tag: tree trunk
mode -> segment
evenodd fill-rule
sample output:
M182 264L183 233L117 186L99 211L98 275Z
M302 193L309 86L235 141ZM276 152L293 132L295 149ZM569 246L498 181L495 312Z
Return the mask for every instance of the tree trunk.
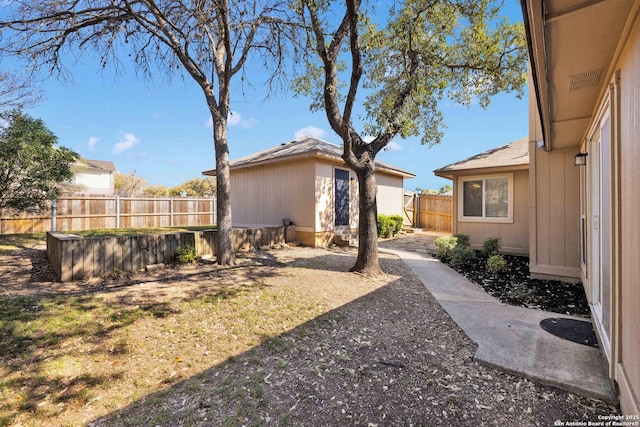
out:
M213 117L214 125L214 139L216 163L216 173L217 189L216 193L217 207L217 234L216 245L217 263L220 265L227 265L231 266L235 264L235 254L232 242L232 219L230 191L229 152L227 143L226 132L226 126L222 123L218 123L216 117Z
M375 276L382 274L379 264L377 240L377 217L376 190L375 171L372 162L356 170L359 186L359 208L358 231L359 242L357 259L355 264L349 271Z

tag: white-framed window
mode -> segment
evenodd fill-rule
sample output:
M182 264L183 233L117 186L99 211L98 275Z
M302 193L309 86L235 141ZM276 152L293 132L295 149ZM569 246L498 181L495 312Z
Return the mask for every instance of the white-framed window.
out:
M495 175L471 176L458 177L458 195L459 221L466 222L480 222L513 223L513 174L497 174Z

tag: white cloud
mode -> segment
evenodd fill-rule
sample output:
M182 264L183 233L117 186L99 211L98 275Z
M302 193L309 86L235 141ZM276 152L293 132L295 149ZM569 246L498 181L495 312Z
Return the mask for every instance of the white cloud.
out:
M394 140L392 140L384 147L383 151L399 151L403 149L403 148L399 143ZM375 138L376 137L370 136L363 136L363 141L367 143L371 143Z
M227 122L227 125L231 127L237 126L241 125L242 121L242 117L241 114L233 111L230 111Z
M394 151L399 151L403 149L403 148L399 143L394 140L391 140L387 145L385 148L385 150Z
M384 151L399 151L403 149L403 148L399 143L394 140L392 140L384 147ZM367 143L371 143L375 138L376 137L370 136L363 136L363 141Z
M100 138L91 136L89 138L87 146L89 150L93 151L96 149L97 145L100 141Z
M295 139L297 139L302 138L306 136L310 136L318 138L322 138L326 133L326 131L320 128L319 128L312 126L308 126L308 127L300 129L295 132Z
M125 133L120 139L118 143L114 147L112 151L113 154L118 154L122 152L126 151L130 149L134 146L140 143L140 139L136 137L130 133Z
M227 119L227 127L240 127L246 129L250 129L254 127L258 122L257 120L253 118L246 120L247 119L242 119L242 115L239 113L231 110ZM213 118L208 118L206 125L207 127L212 128L213 126Z

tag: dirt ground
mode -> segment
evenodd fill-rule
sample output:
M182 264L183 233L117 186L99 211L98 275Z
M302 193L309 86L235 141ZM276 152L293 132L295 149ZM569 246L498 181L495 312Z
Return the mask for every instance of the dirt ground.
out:
M0 418L0 425L167 425L238 426L242 425L365 426L552 426L557 422L598 421L598 416L617 414L617 409L601 402L528 381L473 362L474 346L403 262L390 255L380 254L385 277L370 279L347 271L355 261L356 249L336 247L321 249L288 246L243 254L236 268L221 268L207 261L196 266L63 284L54 282L41 243L0 252L0 299L7 301L27 297L64 299L87 294L107 305L117 303L120 311L162 306L168 309L158 315L142 317L119 329L110 330L89 343L76 337L72 346L67 340L28 354L1 356L0 376L6 379L25 377L30 372L42 381L42 360L66 352L65 357L78 357L77 370L60 379L60 389L40 393L36 387L26 395L32 404L7 404ZM384 244L424 252L433 246L432 236L416 235ZM236 324L227 324L204 308L235 300ZM79 385L77 379L103 365L110 365L112 380L95 385L89 381ZM70 388L82 386L92 392L81 402L62 399ZM0 384L0 399L13 400L13 384L30 384L9 379ZM122 351L113 351L124 335L128 341Z

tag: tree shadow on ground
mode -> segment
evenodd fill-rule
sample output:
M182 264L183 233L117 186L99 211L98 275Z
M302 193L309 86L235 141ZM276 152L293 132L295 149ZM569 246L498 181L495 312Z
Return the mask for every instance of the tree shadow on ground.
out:
M585 419L581 402L567 408L565 399L555 399L554 390L522 381L471 362L475 347L462 333L414 275L397 258L387 257L380 260L389 275L379 279L374 291L282 333L264 333L253 348L203 370L187 378L169 375L152 387L165 389L140 397L132 404L93 421L89 425L362 425L435 424L471 426L489 424L498 416L505 425L529 425L549 419ZM338 275L329 274L333 271L346 272L355 259L355 252L328 253L305 248L303 256L265 256L259 262L249 258L244 267L208 270L178 269L170 275L157 275L146 281L134 275L126 286L78 295L66 293L54 296L0 297L2 336L10 339L0 351L1 390L19 391L22 395L0 405L0 424L16 423L18 414L38 411L39 419L48 415L53 423L61 413L54 408L62 404L90 412L94 396L86 390L114 388L110 382L127 380L127 369L95 372L73 364L73 356L82 353L116 366L132 354L120 337L126 326L152 318L168 319L183 315L195 329L190 304L213 305L245 295L248 302L269 284L260 279L281 276L300 287L316 286L329 289L327 299L336 298L343 283L331 283ZM142 336L159 344L184 345L167 330L160 337ZM316 270L321 279L309 286L298 274L304 269ZM590 404L602 413L610 414L612 409ZM364 286L369 279L359 276L356 286ZM238 315L250 307L237 305ZM186 301L186 305L171 304L174 300ZM506 397L496 402L495 393ZM204 318L213 325L218 319ZM152 350L143 357L153 358ZM261 322L259 315L251 320ZM258 280L248 280L258 274Z
M4 266L11 275L11 269L21 271L22 279L15 287L29 290L26 295L6 293L8 286L3 286L5 293L0 295L0 390L2 397L0 404L0 425L11 425L18 414L38 411L40 418L59 415L56 410L45 410L63 406L80 407L87 404L96 390L107 388L115 381L123 379L123 371L87 372L85 366L79 366L74 359L109 360L115 364L119 363L118 358L127 357L128 349L118 341L123 330L134 323L149 318L161 319L181 314L181 306L175 301L189 301L199 298L205 303L213 303L234 298L236 295L257 292L267 286L260 280L278 273L276 268L263 268L264 263L248 261L233 268L215 268L204 271L182 269L172 270L151 278L141 274L119 280L101 279L96 286L55 289L30 280L29 273L23 270L25 249L12 249L20 260Z
M611 413L611 407L595 405L589 411L579 402L570 407L564 399L553 399L554 393L565 393L543 386L539 386L472 362L475 346L453 322L414 275L407 275L392 280L367 294L281 334L264 338L260 344L245 352L181 381L173 383L166 389L146 396L127 407L94 421L90 425L434 425L490 425L498 419L505 425L528 425L558 419L584 419L596 413ZM320 268L336 255L328 255L316 263ZM396 268L400 261L391 259L383 261ZM354 258L341 256L340 262L349 263ZM302 258L287 264L302 265Z

